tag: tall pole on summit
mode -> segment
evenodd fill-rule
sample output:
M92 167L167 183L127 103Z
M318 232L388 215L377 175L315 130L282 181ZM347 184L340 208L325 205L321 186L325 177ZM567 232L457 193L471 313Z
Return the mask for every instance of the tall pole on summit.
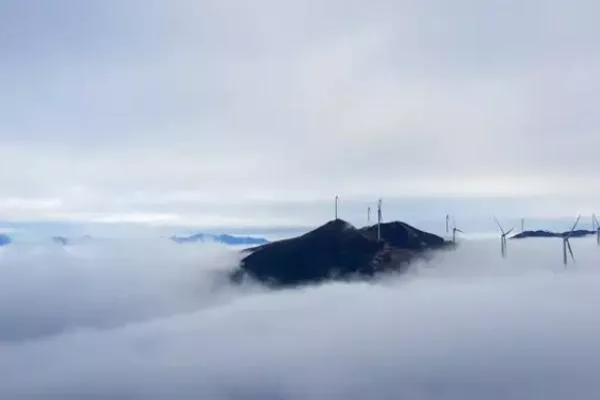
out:
M370 223L371 217L371 208L369 205L367 212L367 225L371 224Z
M336 194L335 199L335 220L339 219L338 218L338 204L339 198Z
M378 204L378 214L377 233L377 240L380 241L381 239L381 231L380 227L382 219L382 209L381 211L382 205L382 199L379 199Z

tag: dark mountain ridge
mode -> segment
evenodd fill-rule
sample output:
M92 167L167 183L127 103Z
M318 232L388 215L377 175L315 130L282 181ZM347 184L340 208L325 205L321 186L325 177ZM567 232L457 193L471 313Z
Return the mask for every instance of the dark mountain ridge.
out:
M338 219L329 222L303 235L293 238L274 242L245 250L246 255L239 268L232 276L235 282L247 276L264 283L276 286L294 286L303 284L316 283L332 279L350 279L354 277L372 277L379 272L396 270L400 270L415 258L427 251L444 247L450 244L441 237L422 231L402 222L381 223L381 240L377 240L377 225L359 229L345 221Z

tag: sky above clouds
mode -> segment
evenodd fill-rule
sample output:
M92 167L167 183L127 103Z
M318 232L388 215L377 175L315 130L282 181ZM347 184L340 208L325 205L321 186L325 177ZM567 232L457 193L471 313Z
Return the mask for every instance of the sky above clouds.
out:
M600 118L594 107L600 102L600 31L595 20L600 6L591 1L507 1L499 3L471 1L368 1L148 1L4 0L0 6L0 219L190 224L202 226L300 225L321 221L331 213L331 198L339 193L348 205L350 220L364 218L364 206L382 195L390 217L419 220L450 211L457 215L562 216L591 211L599 192L594 179L599 162L600 136L596 131Z

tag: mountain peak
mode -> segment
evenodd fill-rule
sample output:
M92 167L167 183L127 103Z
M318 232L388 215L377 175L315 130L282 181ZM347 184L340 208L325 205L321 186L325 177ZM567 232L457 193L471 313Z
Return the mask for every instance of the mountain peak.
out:
M377 235L372 232L376 227L370 227L359 230L345 220L335 219L301 236L274 242L252 249L247 249L248 254L242 261L241 268L231 276L236 281L247 275L265 283L287 286L318 282L334 278L346 279L355 276L370 277L381 271L399 269L419 254L429 249L440 248L446 244L443 238L415 229L404 223L380 224L381 240L377 240Z
M341 219L336 219L328 222L309 232L305 235L330 234L334 234L343 232L358 231L353 225L346 221Z

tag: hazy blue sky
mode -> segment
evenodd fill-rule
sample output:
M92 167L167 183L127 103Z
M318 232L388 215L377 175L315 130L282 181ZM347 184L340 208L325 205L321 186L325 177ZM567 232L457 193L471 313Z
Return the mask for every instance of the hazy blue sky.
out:
M352 218L363 218L366 202L385 197L389 218L430 218L451 209L456 215L568 215L591 211L600 192L595 177L599 162L600 47L599 6L595 1L415 1L393 0L267 1L36 0L2 0L0 10L0 219L119 221L217 226L309 224L323 219L332 211L328 201L338 192L353 209Z

